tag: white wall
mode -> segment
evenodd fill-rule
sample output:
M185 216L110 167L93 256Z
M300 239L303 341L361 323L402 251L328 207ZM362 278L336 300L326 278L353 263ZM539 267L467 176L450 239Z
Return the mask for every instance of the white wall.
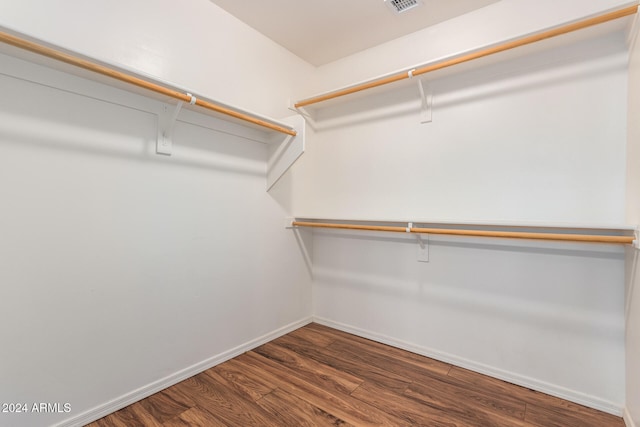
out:
M270 193L264 193L264 147L185 123L177 123L175 154L169 159L152 156L155 125L152 114L0 76L4 96L0 102L2 232L0 280L9 295L1 300L1 329L10 345L0 348L0 400L71 402L73 413L38 417L43 425L76 416L175 373L231 353L234 348L303 319L311 313L310 282L305 250L315 251L314 314L336 325L426 352L614 412L623 403L623 255L618 248L433 238L429 264L415 262L415 243L389 237L318 233L314 242L282 229L282 218L293 204L296 216L369 217L619 223L624 220L624 175L626 74L622 41L614 38L432 81L435 96L434 123L419 126L414 86L323 110L324 131L311 135L307 153ZM288 100L424 61L406 46L419 43L429 58L464 50L541 27L546 19L572 19L625 4L617 0L550 2L528 14L525 0L503 0L492 10L513 28L483 25L489 35L483 40L470 28L459 39L446 36L474 16L445 24L437 35L427 32L322 67L314 84L311 67L205 0L116 2L68 0L62 2L1 0L0 26L192 90L196 93L277 117L286 116ZM113 90L93 86L88 94L100 98ZM31 425L35 418L15 416L11 425ZM142 103L137 96L120 94L126 105ZM517 15L537 20L525 29ZM56 85L66 78L44 70Z
M0 26L135 72L148 75L155 79L192 90L194 94L205 96L277 118L291 115L287 110L289 98L303 90L314 68L207 0L138 0L130 2L99 0L88 2L81 0L64 0L53 2L45 0L28 0L17 2L10 0L0 0Z
M414 236L358 233L313 232L314 282L313 289L314 311L320 322L516 383L600 409L619 414L624 401L624 333L623 304L624 256L618 247L562 244L545 244L495 239L478 239L429 236L429 263L417 262L418 244Z
M533 2L528 0L502 0L483 8L391 41L319 67L317 71L318 77L298 99L350 85L399 70L407 70L414 66L433 62L515 39L546 29L557 27L569 22L577 21L635 4L632 0L541 0Z
M303 217L408 220L541 222L581 224L624 224L626 100L626 50L621 33L562 47L428 82L433 94L433 123L420 124L420 99L415 85L363 97L319 110L316 117L321 130L310 136L308 150L295 169L294 214Z
M65 420L86 421L214 363L308 320L311 313L310 273L296 237L282 226L290 193L285 185L267 194L265 177L267 146L179 120L174 133L174 154L170 157L155 156L157 102L4 56L0 78L0 276L0 331L4 339L0 351L0 402L70 403L71 413L14 415L0 414L0 425L24 426L49 425ZM142 2L128 4L126 12L113 2L72 2L2 2L0 25L180 84L195 91L274 115L285 114L286 93L294 91L296 80L288 81L288 74L302 75L308 66L280 47L228 17L208 1L146 2L153 19L142 16ZM201 118L209 127L220 125L214 118ZM198 52L202 60L187 61L189 54ZM229 42L235 34L242 42Z
M429 80L433 95L433 123L419 124L419 101L415 84L339 102L317 110L318 131L310 136L307 153L295 168L294 214L301 217L393 220L494 221L517 223L623 224L625 220L625 181L627 57L624 35L620 32ZM431 238L429 264L416 262L416 242L389 236L315 232L314 237L314 312L323 322L376 339L383 340L620 415L625 400L624 355L624 251L619 247L480 240L464 238ZM365 52L371 58L384 58L384 48Z
M638 270L638 250L628 248L626 255L626 297L626 404L628 412L626 416L628 421L632 419L636 426L640 425L640 279L640 274ZM637 24L631 36L632 44L629 66L629 86L627 152L627 222L631 224L640 224L640 124L638 119L640 115L640 43L638 43L638 27Z

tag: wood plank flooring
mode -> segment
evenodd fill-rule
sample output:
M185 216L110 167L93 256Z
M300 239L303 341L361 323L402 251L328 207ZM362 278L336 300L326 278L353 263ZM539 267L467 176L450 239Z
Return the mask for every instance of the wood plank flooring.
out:
M310 324L92 423L90 427L148 426L388 426L477 427L624 427L623 419L424 357L316 324Z

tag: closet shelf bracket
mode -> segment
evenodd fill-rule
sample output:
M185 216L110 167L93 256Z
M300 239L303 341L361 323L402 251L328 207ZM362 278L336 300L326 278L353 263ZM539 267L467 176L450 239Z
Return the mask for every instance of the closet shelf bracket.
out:
M164 155L172 155L172 139L174 126L178 116L184 104L184 101L179 101L174 107L172 111L172 104L163 104L158 114L157 138L156 147L156 153ZM191 98L189 105L194 105L197 101L196 97L189 93L186 94Z
M296 106L292 104L288 109L293 112L303 117L308 125L315 131L317 131L318 127L315 121L315 119L313 115L303 107L296 107Z
M299 115L295 115L284 118L282 122L287 124L293 131L293 135L288 135L284 136L280 134L274 135L271 144L269 145L267 157L267 173L266 178L268 192L290 168L305 151L305 120L303 116Z
M636 227L634 231L634 239L632 243L633 247L637 250L640 250L640 228L638 227Z
M432 105L433 97L431 88L427 85L422 83L424 82L420 79L418 79L418 87L421 99L421 108L420 123L423 124L432 122Z

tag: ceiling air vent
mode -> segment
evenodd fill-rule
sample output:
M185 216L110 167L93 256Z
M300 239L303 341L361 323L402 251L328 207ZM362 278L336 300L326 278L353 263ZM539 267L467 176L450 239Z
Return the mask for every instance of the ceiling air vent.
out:
M423 1L419 0L384 0L388 7L394 12L398 14L402 13L421 5Z

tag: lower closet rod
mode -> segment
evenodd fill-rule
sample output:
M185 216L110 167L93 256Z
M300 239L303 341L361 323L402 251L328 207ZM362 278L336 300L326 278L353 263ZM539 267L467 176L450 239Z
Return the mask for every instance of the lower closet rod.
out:
M390 226L380 226L326 223L298 221L293 221L292 226L359 230L382 231L390 232L453 235L463 236L486 237L509 238L543 240L564 241L598 243L623 244L634 244L635 236L603 235L567 234L536 232L523 232L476 230L454 229L427 228Z

